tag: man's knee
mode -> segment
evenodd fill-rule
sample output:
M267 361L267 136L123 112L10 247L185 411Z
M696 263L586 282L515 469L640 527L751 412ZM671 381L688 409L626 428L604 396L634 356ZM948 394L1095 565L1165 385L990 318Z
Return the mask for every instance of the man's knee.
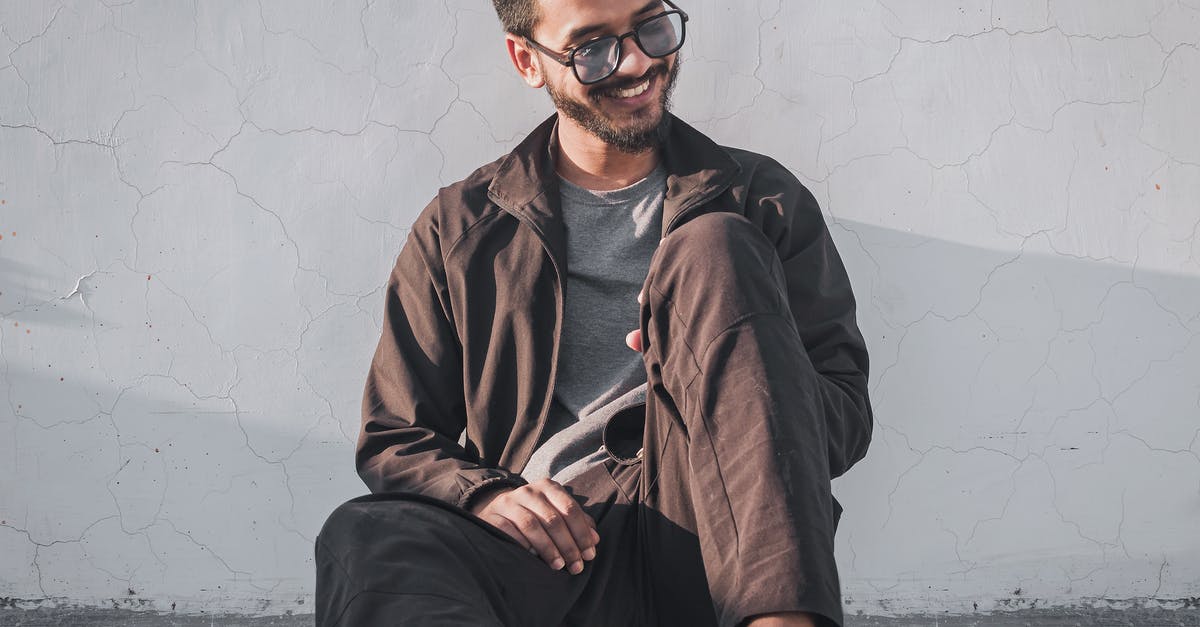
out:
M782 267L775 248L759 227L739 214L724 212L715 212L698 216L676 229L661 242L653 260L647 282L650 290L675 304L677 310L695 307L726 309L733 315L753 312L780 311L785 292Z
M362 537L364 531L369 531L371 527L375 526L375 520L378 516L379 502L366 501L356 498L339 505L327 518L318 535L318 543L328 544L332 543L339 544L345 540Z
M650 275L657 280L687 279L693 285L698 278L711 287L720 287L723 281L734 287L757 276L773 280L779 278L781 270L775 248L759 227L741 215L727 212L714 212L698 216L673 230L660 244L652 262Z
M472 524L449 507L403 495L372 495L351 500L337 507L327 519L316 540L316 621L319 626L346 625L406 624L439 608L453 608L460 613L481 608L486 618L487 603L471 604L453 599L475 598L458 574L446 569L453 568L455 552L466 550L453 529ZM461 620L455 624L492 624L496 621L482 620Z
M742 215L728 212L711 212L696 217L676 228L660 243L659 254L665 257L678 259L698 257L701 261L719 261L723 258L736 258L747 255L760 256L764 253L774 253L774 248L759 228Z
M415 538L421 535L420 530L437 524L436 519L450 514L435 505L418 500L372 495L347 501L334 510L327 519L317 537L317 546L330 554L338 556L342 559L353 559L357 553L376 551L382 543L395 540L397 530L404 530L407 538Z

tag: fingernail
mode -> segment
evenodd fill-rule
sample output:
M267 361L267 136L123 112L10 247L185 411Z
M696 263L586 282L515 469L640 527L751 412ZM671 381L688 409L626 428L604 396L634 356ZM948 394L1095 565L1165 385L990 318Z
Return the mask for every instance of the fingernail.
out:
M534 556L537 556L538 554L536 550L532 548L528 549L529 553Z
M572 563L569 569L569 572L574 575L577 575L581 573L584 567L582 562L577 561L577 562Z
M551 564L551 568L554 570L559 570L563 568L565 564L564 560L561 558L556 558Z
M594 543L598 544L600 540L600 537L597 531L593 529L591 532L593 540L593 544Z
M589 561L594 559L596 555L596 552L594 548L589 548L582 552L582 556L584 559Z

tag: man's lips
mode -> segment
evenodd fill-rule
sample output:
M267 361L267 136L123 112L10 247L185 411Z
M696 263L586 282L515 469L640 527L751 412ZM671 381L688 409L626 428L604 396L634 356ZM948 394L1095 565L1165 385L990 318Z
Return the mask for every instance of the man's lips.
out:
M595 98L610 98L621 99L632 98L641 95L655 85L655 79L664 72L660 70L652 70L641 77L633 80L628 81L616 86L607 86L602 90L595 92Z
M647 80L638 85L622 90L615 91L612 95L613 97L624 98L628 98L638 96L650 88L650 79Z

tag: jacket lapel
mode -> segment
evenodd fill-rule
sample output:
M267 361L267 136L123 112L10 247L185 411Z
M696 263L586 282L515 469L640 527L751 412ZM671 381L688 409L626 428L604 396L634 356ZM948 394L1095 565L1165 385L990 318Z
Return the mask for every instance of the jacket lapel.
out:
M675 221L688 211L720 194L732 184L741 168L737 161L723 148L706 136L671 114L667 136L663 149L663 161L667 174L667 189L663 211L663 236L671 228Z
M567 258L565 224L562 218L558 177L549 147L556 136L557 115L553 115L542 123L508 155L502 159L488 191L489 198L499 206L530 224L540 234L556 264L565 271Z
M541 234L553 256L562 268L566 268L566 243L565 226L561 214L558 178L549 146L556 138L557 113L545 120L510 153L501 162L488 191L490 198L505 210L530 223ZM688 210L718 195L730 186L740 171L740 166L728 152L705 135L669 113L668 129L663 147L663 163L667 173L667 188L663 211L663 234Z

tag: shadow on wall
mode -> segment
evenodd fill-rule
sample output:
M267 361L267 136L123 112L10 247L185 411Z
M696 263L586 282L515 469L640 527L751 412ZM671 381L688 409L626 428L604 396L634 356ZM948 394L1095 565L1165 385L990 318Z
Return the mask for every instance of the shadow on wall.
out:
M143 323L148 310L135 297L145 292L145 275L131 277L120 286L94 289L96 317L75 298L31 305L5 321L0 337L0 533L0 606L33 607L67 604L162 611L201 612L213 607L248 613L304 611L311 580L311 538L330 509L352 494L321 494L346 487L331 476L353 474L348 446L333 427L304 430L312 417L293 417L297 433L266 434L226 391L209 391L212 382L186 373L214 368L197 354L152 352L156 330ZM273 458L273 450L254 450L250 439L288 442L287 462ZM135 315L120 323L124 309L107 306L119 299L131 299ZM4 272L5 288L24 277ZM154 326L168 330L171 324L155 319ZM314 415L325 414L325 406L313 407Z
M1174 599L1192 596L1200 580L1200 541L1194 533L1194 490L1200 479L1200 276L1158 272L1056 254L1045 236L1030 237L1015 251L988 250L844 220L830 223L859 299L859 319L872 353L871 391L877 419L874 442L864 462L839 481L838 493L847 507L838 543L845 566L846 594L872 615L888 604L897 612L985 608L1006 609L1068 605L1087 598Z
M312 538L324 517L339 501L362 492L346 492L346 482L331 482L332 467L352 471L348 446L338 438L304 443L306 451L287 462L271 462L249 448L241 419L231 398L198 398L173 378L147 374L125 389L103 391L114 398L112 406L30 407L28 396L48 397L64 382L37 374L20 373L9 379L12 406L22 405L17 417L0 404L1 477L0 532L0 607L34 608L78 605L139 610L260 614L310 611ZM61 397L86 399L96 395L95 382L68 384ZM56 624L71 624L72 609ZM320 493L340 486L342 494Z
M830 226L852 278L859 303L859 320L872 352L872 390L889 411L908 390L916 397L939 391L920 402L937 404L936 397L951 397L965 403L955 417L980 416L986 407L1016 407L1019 419L1031 405L1076 407L1083 401L1115 402L1140 382L1164 373L1154 366L1190 362L1189 347L1200 333L1200 273L1193 275L1149 271L1108 261L1087 260L1055 253L1045 235L1031 237L1016 251L988 250L849 221L832 221ZM945 388L954 379L970 384L970 394ZM901 421L925 412L886 412ZM1046 390L1043 374L1059 384ZM1088 350L1068 350L1077 341L1083 342Z

